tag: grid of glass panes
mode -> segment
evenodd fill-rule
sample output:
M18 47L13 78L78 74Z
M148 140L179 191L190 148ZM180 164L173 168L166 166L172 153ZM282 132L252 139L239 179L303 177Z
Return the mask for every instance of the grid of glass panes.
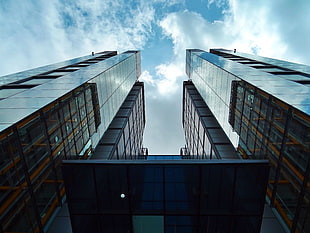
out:
M240 136L239 150L243 157L264 158L268 157L271 163L270 182L267 193L279 214L292 232L298 231L309 232L310 226L306 223L309 218L309 207L308 203L309 197L309 168L310 164L309 147L309 110L308 106L309 100L309 89L301 84L308 85L310 69L308 66L252 55L223 50L210 51L228 59L224 59L208 53L196 53L198 55L224 70L237 76L248 83L236 81L237 87L232 87L232 99L231 104L236 107L230 113L230 122ZM255 85L261 87L256 89Z
M190 82L184 82L184 86L183 119L183 125L185 133L186 148L191 158L204 159L204 158L209 159L213 158L222 159L222 158L239 159L239 157L236 152L231 143L225 134L223 130L198 92L194 85Z
M210 62L204 57L201 55L206 55L198 52L193 52L188 54L191 56L190 65L191 66L190 73L190 77L192 81L202 97L205 102L211 110L214 115L222 127L228 137L234 146L238 146L238 136L232 129L228 121L229 117L230 89L231 90L232 81L239 79L230 73L215 65Z
M148 216L152 215L163 216L165 232L199 232L203 232L207 229L210 233L225 232L260 232L260 228L265 198L265 192L269 169L267 161L250 161L239 163L214 163L200 161L196 163L185 161L147 161L121 162L104 160L95 162L89 161L80 163L65 161L63 168L66 186L68 193L68 200L73 232L97 232L108 231L112 233L125 232L131 229L135 216ZM124 221L122 226L115 222L118 217ZM115 223L120 228L114 227Z
M144 108L144 92L143 83L136 82L132 89L129 93L122 105L103 136L100 141L98 146L92 158L93 159L137 159L141 152L142 146L143 132L145 123Z
M1 173L0 178L1 192L0 201L1 207L0 212L2 227L3 231L26 232L32 232L36 230L46 223L52 214L55 208L61 204L64 193L64 187L60 167L63 158L77 157L89 140L91 135L95 132L96 126L94 120L94 112L93 99L97 99L92 90L94 84L86 84L63 97L60 98L39 111L20 122L16 125L1 133L0 139L1 159Z
M101 123L98 129L98 134L95 134L92 140L95 147L103 135L116 114L127 95L137 79L137 75L135 53L132 54L128 54L124 57L122 61L117 64L106 70L102 73L89 81L91 83L96 83L97 85L99 103L100 109Z
M236 82L236 97L234 109L234 128L240 136L240 148L244 156L256 159L267 158L270 160L271 168L270 177L267 194L290 229L293 225L293 222L298 221L299 230L305 230L309 229L309 225L301 222L299 218L305 219L309 218L305 210L310 208L306 203L309 195L309 191L308 186L310 181L306 171L309 169L309 151L310 131L310 118L297 110L291 108L286 104L276 99L264 92L250 85L243 82ZM303 194L305 196L301 198L300 193L304 189L308 190ZM298 202L302 207L303 211L297 210ZM299 217L298 220L295 220L297 213Z

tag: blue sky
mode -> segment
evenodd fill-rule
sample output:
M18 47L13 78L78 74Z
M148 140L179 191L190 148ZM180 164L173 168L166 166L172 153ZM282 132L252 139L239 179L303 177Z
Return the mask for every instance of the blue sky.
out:
M306 64L310 64L310 45L309 41L310 33L310 0L262 0L258 1L246 0L141 0L137 1L123 0L53 0L49 1L37 0L0 0L0 76L88 54L105 50L117 50L121 52L131 49L139 49L142 53L142 74L140 79L145 82L147 123L145 133L144 146L149 148L151 154L177 154L180 147L184 146L183 132L181 123L182 81L187 79L185 73L185 48L198 48L206 50L216 47L235 48L239 51L288 60Z

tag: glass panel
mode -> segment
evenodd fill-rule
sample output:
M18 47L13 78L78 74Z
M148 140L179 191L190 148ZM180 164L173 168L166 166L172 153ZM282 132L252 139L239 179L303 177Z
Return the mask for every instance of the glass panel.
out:
M85 213L89 214L95 212L98 206L96 198L96 193L95 180L93 175L92 168L88 166L74 166L63 170L63 175L67 181L66 192L68 196L70 196L69 204L70 208L70 213L72 214L79 213L77 214Z
M71 220L72 232L77 233L84 233L86 232L99 233L101 232L99 224L100 222L102 222L97 220L97 216L89 215L71 215Z
M164 233L164 217L162 216L134 216L132 217L133 225L133 229L134 233Z
M190 163L166 164L159 161L149 161L148 163L135 161L131 163L120 161L107 162L89 161L84 163L80 161L74 162L64 161L64 178L66 183L68 203L72 219L74 215L83 216L87 213L97 220L93 224L100 225L103 232L107 229L111 232L117 231L115 221L124 217L124 222L120 223L120 230L128 230L132 216L165 216L165 232L170 232L174 230L178 232L195 232L199 229L208 229L208 232L223 233L240 231L241 225L248 233L259 232L261 218L263 211L265 196L265 189L268 176L268 168L267 163L260 163L247 161L246 163ZM74 228L81 225L74 220L71 224L77 224ZM198 221L198 216L205 216ZM254 199L255 204L250 203Z
M10 219L5 220L4 222L8 223L8 224L4 230L6 232L34 232L34 231L38 225L38 221L41 221L35 218L35 207L30 203L29 199L25 196L23 196L23 197L25 201L21 204L19 203L14 205L10 213L14 216Z
M107 213L111 213L116 212L121 210L123 214L125 212L129 212L129 202L130 194L128 190L126 175L126 168L118 166L109 166L95 169L95 174L98 204L99 211L102 211ZM93 197L96 198L96 196Z

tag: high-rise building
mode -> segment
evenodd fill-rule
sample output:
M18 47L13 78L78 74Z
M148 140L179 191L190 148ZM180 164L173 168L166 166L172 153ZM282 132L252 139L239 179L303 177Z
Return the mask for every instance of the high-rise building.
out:
M206 159L241 159L221 126L191 81L185 81L183 85L183 126L185 135L186 147L181 153L183 155L189 158Z
M184 148L179 155L148 155L143 151L139 154L133 154L127 153L127 142L141 138L137 130L132 130L131 119L136 118L136 129L142 129L144 116L142 102L142 85L134 87L121 107L100 141L90 160L65 160L62 167L72 228L73 233L92 232L162 233L187 232L230 233L237 232L260 233L269 168L267 160L242 160L218 122L193 85L189 82L184 84L186 96L184 103L186 110L183 115L186 136L194 146L190 155ZM198 138L195 134L199 126L206 131ZM209 151L204 148L206 154L200 154L202 147L210 144Z
M7 76L1 78L0 96L1 126L0 141L1 157L0 176L0 232L63 232L61 224L51 231L50 223L61 205L68 206L73 233L87 232L166 233L185 232L232 233L236 232L255 233L260 232L269 171L268 160L246 160L234 149L235 141L230 140L227 128L222 126L223 120L219 112L215 113L196 84L190 81L184 83L184 105L183 124L188 145L181 150L181 154L168 156L158 155L149 155L142 143L145 120L144 85L136 79L140 76L140 53L136 51L129 51L118 55L114 52L104 52Z
M310 67L294 63L221 49L211 49L210 53L195 49L189 49L186 55L186 71L189 78L218 122L224 130L230 141L237 149L241 157L245 159L268 159L271 167L266 198L268 203L278 217L287 232L310 232L310 207L309 203L310 195L310 86ZM212 141L204 142L202 138L210 135L204 135L196 118L199 114L198 110L192 121L197 127L189 130L192 138L187 138L185 150L188 156L204 156L211 157L215 154L218 159L219 152L217 152L218 144ZM183 124L188 125L183 119ZM184 127L186 132L188 127Z
M57 208L63 204L65 195L64 183L61 170L62 159L71 159L82 160L98 155L92 151L96 148L104 152L98 156L122 157L134 154L138 156L142 153L142 135L145 121L144 112L143 84L137 82L140 72L140 53L136 51L130 51L120 54L108 51L87 56L2 77L0 81L0 192L0 232L45 232L50 219ZM125 124L124 137L120 137L121 133L116 124Z

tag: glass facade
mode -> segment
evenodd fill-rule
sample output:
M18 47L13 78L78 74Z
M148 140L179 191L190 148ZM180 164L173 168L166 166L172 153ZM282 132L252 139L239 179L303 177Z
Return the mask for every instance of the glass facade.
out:
M205 87L201 85L201 77L207 80L212 78L216 79L228 73L227 79L231 84L225 88L229 96L229 106L228 121L239 137L238 150L244 159L269 159L271 167L267 192L268 203L278 215L287 232L308 232L310 228L309 222L310 214L309 198L310 154L310 119L309 115L310 91L309 87L310 73L310 67L278 60L224 50L212 49L210 53L195 50L187 52L187 61L194 64L187 64L189 76L199 91ZM203 68L198 68L205 63L219 71L216 77L210 72L204 73ZM215 91L213 94L222 96L222 92ZM208 81L209 85L219 85L214 83ZM236 77L230 80L229 76ZM208 105L213 112L213 107Z
M238 159L240 158L238 154L229 139L213 114L191 81L185 81L183 84L183 125L185 136L186 146L183 154L181 149L182 158L211 159Z
M145 159L147 154L144 152L142 143L143 139L143 134L145 123L145 115L144 92L144 84L141 82L136 82L123 103L116 114L108 128L105 132L94 152L91 157L91 159Z
M46 223L56 207L62 203L62 199L64 195L64 186L60 168L61 160L85 156L86 150L83 150L87 144L89 148L88 142L98 126L98 122L95 122L95 109L96 97L93 84L84 84L83 86L69 93L58 100L53 102L1 133L0 141L1 149L1 206L5 208L1 214L3 226L6 232L15 232L20 231L29 232L36 231L41 227L36 218L40 216L42 226ZM33 211L35 220L28 219L25 213ZM25 206L20 204L26 202Z
M239 80L236 76L224 70L219 67L212 64L212 60L209 63L206 53L200 50L193 52L191 50L187 50L186 59L186 72L189 78L194 84L200 94L205 102L212 112L231 141L234 146L237 146L238 142L238 136L233 130L228 121L229 117L230 95L231 84L233 80ZM211 54L213 59L217 59L217 56Z
M204 232L213 233L246 232L252 233L259 232L264 205L266 185L269 167L267 161L243 160L176 160L172 161L162 160L155 161L137 160L100 160L74 161L64 161L63 172L64 176L73 232L77 233L82 232L132 232L136 233L143 232L172 233L176 232L193 233Z
M137 79L140 72L140 68L137 62L137 56L140 56L139 52L133 52L131 53L124 53L119 55L119 57L113 57L110 59L114 59L105 70L98 75L88 81L90 83L95 83L97 87L98 91L98 95L100 110L101 124L100 124L97 132L92 136L92 141L95 148L103 135L109 126L117 112L127 96L129 92L135 83ZM102 67L99 67L95 69L102 69Z
M96 86L97 99L93 101L95 106L95 118L99 123L96 131L83 149L83 160L76 158L72 160L65 160L62 167L71 222L73 232L181 232L239 232L241 228L245 232L259 232L261 226L265 193L269 168L266 160L255 161L229 160L238 156L234 148L215 118L192 83L187 83L185 105L188 111L185 123L188 132L187 136L193 140L191 145L197 145L195 133L200 134L198 140L202 141L199 146L191 149L191 154L173 156L147 155L147 151L142 146L142 139L145 122L144 103L144 83L136 82L135 78L140 74L140 67L139 54L135 52L127 52L123 60L119 61L118 66L112 66L104 72L88 80L87 84ZM197 156L197 150L207 151L203 156ZM215 160L202 160L205 158L219 158Z
M62 174L60 167L63 159L88 159L100 138L109 125L131 89L140 73L139 51L130 51L119 55L114 52L104 52L24 72L13 75L6 76L1 79L0 94L0 157L0 232L45 232L49 221L54 212L63 203L65 192Z

